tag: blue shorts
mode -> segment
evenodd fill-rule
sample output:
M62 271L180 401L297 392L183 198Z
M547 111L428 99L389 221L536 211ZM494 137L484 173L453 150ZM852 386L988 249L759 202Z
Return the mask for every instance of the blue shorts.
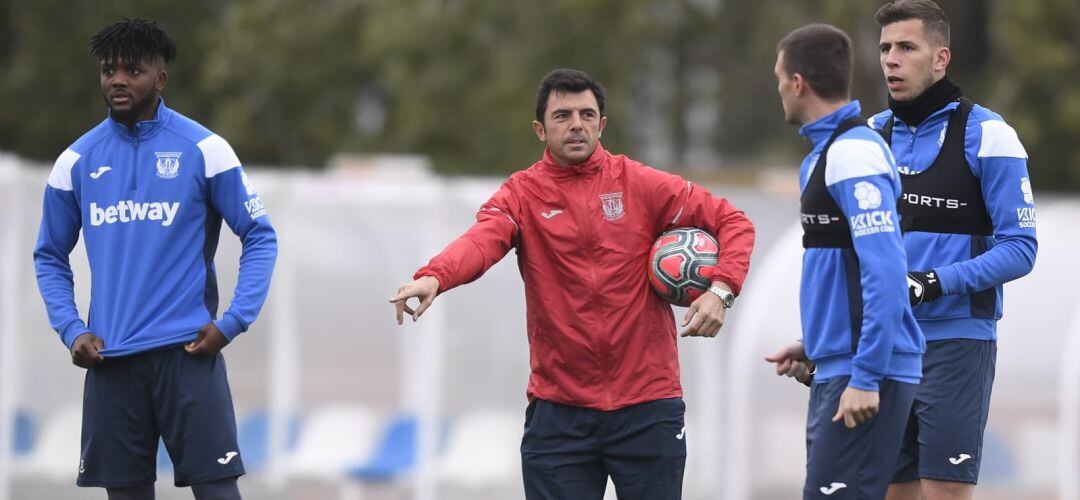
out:
M531 500L603 500L609 474L620 500L677 500L681 498L686 455L685 405L680 397L647 402L608 412L553 403L542 400L534 400L526 411L525 430L521 446L523 476L526 499Z
M885 496L900 447L903 434L917 386L892 380L883 380L879 386L879 414L851 429L846 428L843 421L836 423L831 421L838 409L841 395L847 386L850 377L837 377L812 384L807 426L807 476L803 495L804 499L879 499Z
M923 361L923 377L917 392L893 482L907 482L922 478L975 484L978 479L984 432L987 420L996 362L996 341L965 339L951 339L928 342Z
M156 480L156 460L159 437L163 440L174 465L175 486L187 486L245 474L238 447L235 418L224 359L220 353L215 356L193 356L186 353L181 345L117 358L109 358L87 371L84 390L81 457L77 482L79 486L104 487L125 487L149 483Z

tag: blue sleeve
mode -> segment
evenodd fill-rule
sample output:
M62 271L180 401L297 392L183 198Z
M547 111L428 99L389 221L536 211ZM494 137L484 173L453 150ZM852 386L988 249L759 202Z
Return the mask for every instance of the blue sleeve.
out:
M35 272L40 293L44 301L51 326L69 349L76 338L90 331L80 316L74 300L74 282L69 256L78 241L81 228L81 214L71 181L71 170L78 158L77 154L68 150L58 159L45 190L39 233L33 254Z
M277 241L276 234L261 200L229 145L217 135L200 142L206 163L207 181L211 204L242 243L238 280L230 306L214 323L230 342L240 333L247 330L255 320L267 297L277 253Z
M972 259L935 269L942 285L942 293L948 295L965 295L992 288L1028 274L1033 268L1037 251L1035 207L1027 165L1027 156L1014 130L1001 120L988 120L968 127L981 139L977 141L968 140L968 144L973 144L969 156L975 175L980 178L984 202L993 225L994 245L986 252Z
M876 392L889 364L898 330L903 323L903 310L907 306L906 257L900 232L896 201L899 195L899 183L891 155L881 140L858 139L835 142L828 152L826 178L828 190L848 220L852 235L854 251L857 258L862 295L862 328L852 363L852 372L849 387Z

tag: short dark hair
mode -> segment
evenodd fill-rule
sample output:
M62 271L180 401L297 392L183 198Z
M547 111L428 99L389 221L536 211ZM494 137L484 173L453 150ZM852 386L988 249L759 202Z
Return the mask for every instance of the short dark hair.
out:
M783 64L787 75L801 74L818 96L828 100L848 98L853 67L852 44L850 37L843 30L827 24L815 23L796 29L783 38L777 45L777 51L783 53Z
M543 124L549 96L553 92L569 92L576 93L591 90L597 100L600 116L604 116L605 97L603 88L600 83L583 71L568 69L557 69L550 72L541 80L536 99L536 120Z
M883 27L890 24L911 19L918 19L922 21L924 33L929 37L936 38L941 46L949 46L951 37L949 20L940 6L931 0L893 0L881 7L875 14L875 19L879 25Z
M171 62L177 55L176 45L166 32L158 26L156 22L139 18L132 19L124 18L122 20L108 25L90 39L90 54L103 61L111 61L121 57L124 61L139 62L146 61L158 56L162 57L166 63Z

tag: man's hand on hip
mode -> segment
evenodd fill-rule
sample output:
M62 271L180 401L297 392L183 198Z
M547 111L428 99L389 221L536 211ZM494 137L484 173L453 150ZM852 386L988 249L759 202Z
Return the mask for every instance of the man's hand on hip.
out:
M189 355L206 355L211 356L215 355L229 343L224 335L212 321L206 325L199 331L195 340L185 345L185 349Z
M104 357L99 353L105 348L103 340L90 332L79 335L72 344L71 353L73 364L82 368L89 368L103 361Z
M399 287L397 294L388 301L395 305L397 325L402 325L404 312L410 314L414 322L427 310L434 300L438 292L440 285L439 281L433 276L424 276ZM406 304L407 300L414 297L421 301L415 310Z

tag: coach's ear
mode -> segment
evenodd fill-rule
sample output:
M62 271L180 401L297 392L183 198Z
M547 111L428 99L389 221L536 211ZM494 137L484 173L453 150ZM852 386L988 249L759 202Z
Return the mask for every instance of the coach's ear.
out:
M532 124L533 129L540 142L546 142L546 131L543 124L541 122L534 120Z

